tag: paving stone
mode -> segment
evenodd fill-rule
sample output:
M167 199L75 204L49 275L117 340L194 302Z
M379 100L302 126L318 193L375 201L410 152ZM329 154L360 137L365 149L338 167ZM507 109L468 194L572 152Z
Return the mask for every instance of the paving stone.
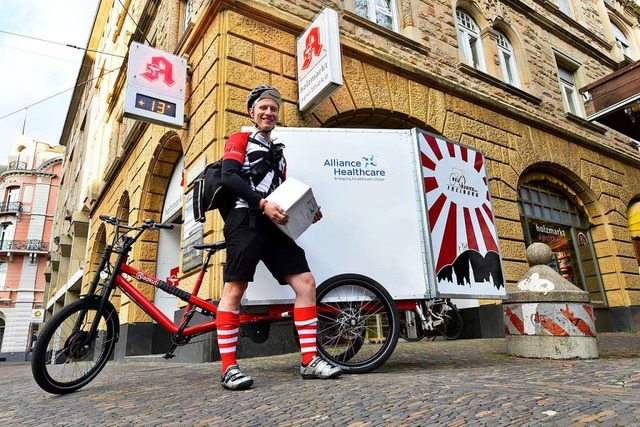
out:
M29 364L0 362L1 420L5 426L82 426L86 425L139 426L227 425L274 426L486 426L623 426L640 425L640 334L601 334L598 339L601 358L596 360L571 360L565 361L517 358L506 354L504 339L491 339L400 343L388 362L376 371L360 375L345 375L339 379L327 381L305 381L298 374L299 355L295 354L241 360L241 366L256 380L253 389L239 392L224 391L219 385L220 363L188 364L158 362L132 363L108 363L104 371L90 384L72 395L54 396L41 391L31 377Z

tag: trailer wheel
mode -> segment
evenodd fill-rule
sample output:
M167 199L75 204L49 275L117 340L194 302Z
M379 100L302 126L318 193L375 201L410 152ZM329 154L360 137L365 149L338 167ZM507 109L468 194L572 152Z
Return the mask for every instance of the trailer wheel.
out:
M317 290L318 322L317 347L320 354L341 367L345 373L365 373L380 367L390 356L396 347L400 330L400 320L397 308L389 293L380 284L365 276L354 274L345 274L331 278L320 285Z

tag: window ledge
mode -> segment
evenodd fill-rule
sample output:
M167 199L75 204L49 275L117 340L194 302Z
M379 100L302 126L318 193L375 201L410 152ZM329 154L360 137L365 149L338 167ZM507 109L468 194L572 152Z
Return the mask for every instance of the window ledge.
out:
M537 105L541 104L542 100L536 96L532 95L525 91L509 84L475 68L465 63L458 63L458 69L464 73L473 77L475 77L514 95L518 96L531 103Z
M607 131L607 127L604 126L595 122L590 122L585 118L574 114L570 112L565 112L565 116L568 120L573 122L593 131L597 132L604 135Z
M430 48L414 40L404 36L394 31L388 29L356 14L350 11L344 10L341 15L345 21L350 22L397 43L408 47L427 56L430 54Z

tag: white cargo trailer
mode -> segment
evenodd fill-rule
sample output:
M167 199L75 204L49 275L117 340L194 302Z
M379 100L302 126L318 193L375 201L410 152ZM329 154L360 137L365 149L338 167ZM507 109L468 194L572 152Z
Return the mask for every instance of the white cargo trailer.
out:
M480 151L420 130L330 129L308 128L279 128L271 135L286 146L287 174L311 186L324 215L321 221L311 226L297 241L306 251L310 266L318 284L345 273L356 274L369 278L382 285L394 300L421 300L441 297L501 299L507 297L497 234L483 155ZM293 302L294 296L289 286L279 286L261 263L243 301L245 306Z

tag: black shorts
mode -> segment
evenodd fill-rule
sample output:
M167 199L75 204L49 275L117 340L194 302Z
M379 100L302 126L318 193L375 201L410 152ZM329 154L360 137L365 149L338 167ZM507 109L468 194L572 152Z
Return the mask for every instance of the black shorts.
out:
M225 265L223 278L225 282L234 281L253 282L258 261L263 261L266 267L280 284L287 284L284 278L289 275L310 272L304 250L297 245L290 237L285 234L265 215L261 213L255 213L255 227L250 227L250 217L248 208L233 209L226 218L223 231L227 246L227 260Z

